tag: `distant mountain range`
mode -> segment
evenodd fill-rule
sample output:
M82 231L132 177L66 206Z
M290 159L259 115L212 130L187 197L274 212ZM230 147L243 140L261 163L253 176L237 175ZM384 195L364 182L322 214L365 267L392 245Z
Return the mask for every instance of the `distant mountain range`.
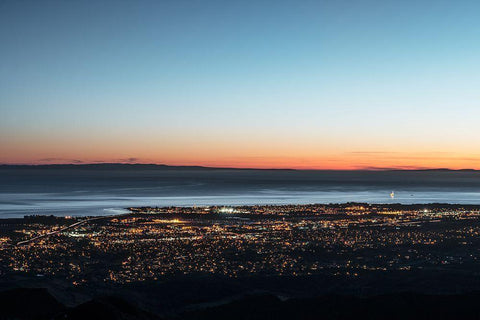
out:
M4 164L0 165L0 168L16 168L23 169L27 168L52 169L101 169L105 170L118 169L131 169L164 170L295 170L293 169L266 169L244 168L213 167L199 166L174 166L162 164L140 164L118 163L97 163L93 164L52 164L30 165L18 165Z
M477 172L480 170L472 169L427 168L414 169L392 168L372 168L352 170L336 170L312 169L266 168L246 168L224 167L191 166L174 166L162 164L149 164L127 163L93 163L91 164L40 164L36 165L16 164L0 164L0 169L81 169L115 170L124 169L157 170L246 170L269 171L329 171L327 172L336 171L393 171L444 172Z

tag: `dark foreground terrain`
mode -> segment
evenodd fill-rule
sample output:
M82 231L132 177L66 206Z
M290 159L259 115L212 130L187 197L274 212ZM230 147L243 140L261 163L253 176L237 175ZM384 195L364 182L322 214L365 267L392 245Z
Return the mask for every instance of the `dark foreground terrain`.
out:
M15 289L0 293L1 319L134 319L138 320L171 319L185 320L216 319L346 319L478 319L480 315L480 307L478 303L480 297L480 293L476 292L468 294L448 295L430 295L414 293L405 293L389 294L367 297L328 295L313 298L293 299L283 300L271 295L250 295L218 306L209 306L191 311L186 311L174 316L162 317L146 311L126 300L113 296L104 296L93 299L73 307L67 307L59 302L45 289Z

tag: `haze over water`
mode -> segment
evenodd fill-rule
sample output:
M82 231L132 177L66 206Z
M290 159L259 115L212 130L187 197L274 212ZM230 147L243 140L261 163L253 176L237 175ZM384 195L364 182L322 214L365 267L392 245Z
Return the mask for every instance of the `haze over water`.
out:
M480 173L472 171L318 171L210 169L163 167L140 167L108 166L103 167L49 168L21 167L17 168L7 167L0 168L0 218L19 217L35 214L64 216L69 215L105 215L125 212L125 207L140 206L175 206L285 204L333 203L358 202L379 203L400 203L405 204L442 202L440 203L480 204ZM394 198L389 197L392 191L396 192Z

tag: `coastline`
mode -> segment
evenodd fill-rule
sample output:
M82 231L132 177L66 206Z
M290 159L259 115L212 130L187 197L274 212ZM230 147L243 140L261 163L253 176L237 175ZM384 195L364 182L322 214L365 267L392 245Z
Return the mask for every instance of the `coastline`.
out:
M459 209L480 210L480 204L466 203L433 202L423 203L401 203L395 202L373 203L349 201L340 203L312 203L300 204L296 203L274 204L255 204L217 205L183 205L161 206L133 206L121 208L111 208L111 211L117 211L117 214L94 215L78 215L72 216L68 215L40 214L28 214L16 217L4 217L0 218L0 224L4 221L12 221L17 220L50 218L61 219L98 219L119 217L136 213L144 213L148 211L166 212L173 209L184 210L185 212L194 213L195 210L199 211L206 209L211 212L221 213L222 208L242 209L267 208L278 208L278 209L295 207L299 209L304 208L312 208L316 207L340 209L351 206L363 206L367 208L377 207L403 209L420 210L424 210L425 208L438 210L439 209Z

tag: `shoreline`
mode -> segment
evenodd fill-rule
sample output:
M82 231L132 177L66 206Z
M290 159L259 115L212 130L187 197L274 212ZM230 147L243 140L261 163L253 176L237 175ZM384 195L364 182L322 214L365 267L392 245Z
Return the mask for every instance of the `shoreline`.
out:
M121 208L113 208L113 210L126 210L117 214L95 215L76 215L72 216L68 215L40 214L25 215L22 217L12 217L0 218L0 225L5 221L36 219L52 218L53 219L68 219L75 220L80 219L85 220L112 218L119 217L137 213L146 213L140 211L149 210L158 210L175 209L194 210L207 208L216 213L229 213L227 212L219 212L222 208L243 209L266 208L306 208L321 207L337 209L341 209L350 206L363 206L369 208L376 207L406 209L453 209L457 208L468 209L476 209L480 210L480 204L466 204L441 202L405 204L401 203L378 203L356 202L344 202L342 203L327 203L297 204L293 203L289 204L266 204L244 205L204 205L192 206L188 205L168 206L136 206Z

